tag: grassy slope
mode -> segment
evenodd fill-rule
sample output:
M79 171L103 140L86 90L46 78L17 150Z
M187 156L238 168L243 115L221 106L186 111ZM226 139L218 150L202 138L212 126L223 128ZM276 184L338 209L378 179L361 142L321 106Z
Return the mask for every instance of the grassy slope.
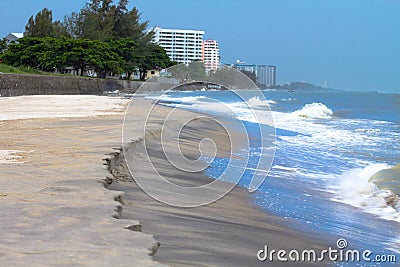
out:
M0 72L6 73L25 74L35 74L48 75L51 73L47 73L39 70L26 68L27 67L19 67L19 68L3 64L0 64Z

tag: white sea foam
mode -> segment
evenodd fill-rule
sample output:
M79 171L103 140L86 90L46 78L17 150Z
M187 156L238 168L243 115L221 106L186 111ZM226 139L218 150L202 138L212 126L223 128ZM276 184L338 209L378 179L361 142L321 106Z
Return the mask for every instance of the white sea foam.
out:
M167 96L162 96L161 100L167 102L162 105L173 107L179 107L195 111L207 113L215 113L236 118L243 121L268 125L274 125L278 128L300 133L303 136L282 136L281 139L297 146L304 146L313 150L312 146L328 148L332 146L353 146L356 144L368 144L372 145L373 139L367 138L363 132L356 132L322 124L315 120L306 118L329 118L333 113L329 108L320 103L314 103L305 105L302 109L291 113L276 112L266 113L268 105L272 103L271 100L263 100L257 97L253 97L246 102L222 103L223 102L210 101L206 96L186 97L177 97L165 95ZM150 99L160 99L157 97L151 96ZM184 103L183 107L180 103Z
M0 164L12 164L23 163L18 160L19 159L23 157L17 154L21 152L22 151L14 150L0 150Z
M400 222L400 214L398 210L387 202L387 198L395 196L390 190L381 190L374 184L369 182L370 177L379 171L390 168L387 164L371 164L362 168L357 168L349 170L338 176L335 180L335 184L331 186L331 190L335 193L336 196L333 200L348 204L362 209L363 211L377 215L382 218L395 221Z
M365 133L370 134L379 134L381 132L380 129L356 129L355 132Z
M296 173L298 170L298 168L287 167L278 165L274 165L273 167L272 165L272 169L275 169L287 172L291 172Z
M168 95L162 96L150 96L145 98L165 102L161 104L165 106L183 108L199 112L209 113L213 113L236 118L243 121L271 125L273 125L272 116L265 116L270 104L275 104L276 102L269 100L263 100L258 97L254 97L245 102L224 103L204 96L186 97L176 97Z
M356 133L353 131L339 128L332 125L321 124L314 120L309 120L298 117L292 113L272 112L272 114L276 128L287 130L301 134L297 136L281 136L280 139L298 147L300 146L313 151L315 147L318 148L325 148L328 150L333 147L344 147L348 146L351 147L358 144L369 144L374 141L362 133Z
M325 105L321 103L314 103L310 104L306 104L303 108L292 113L294 115L298 117L312 119L328 119L332 118L333 113L331 109L330 109Z
M282 98L281 101L283 102L287 102L296 101L296 99L292 98Z
M178 103L191 104L198 103L200 99L206 99L206 97L204 96L194 96L180 97L176 97L169 95L158 95L154 96L148 96L144 98L146 99L159 101L170 102L174 102Z
M362 147L362 151L377 151L382 149L381 145L386 142L390 143L398 134L391 132L388 137L373 125L380 127L380 121L363 120L343 120L326 122L309 118L314 117L329 119L333 114L329 108L322 104L310 104L300 110L292 113L272 112L276 128L283 129L299 133L300 135L279 136L279 141L281 146L290 151L292 149L313 155L318 152L325 157L338 162L347 161L352 163L353 169L340 165L336 167L336 174L330 170L325 173L325 169L320 167L315 171L298 169L297 173L302 177L309 179L318 179L332 186L326 189L336 196L334 200L354 206L366 212L374 214L382 218L400 222L400 209L387 201L394 197L393 191L381 190L374 184L369 182L370 177L379 171L391 167L385 164L374 164L367 160L355 160L352 153ZM353 125L362 126L354 131ZM304 162L306 165L308 160L305 156ZM343 125L350 126L343 129ZM348 159L344 152L348 152ZM339 149L341 153L336 153Z
M207 113L215 113L236 118L240 120L245 121L269 125L273 125L277 128L299 133L299 136L281 136L280 139L290 144L308 149L313 153L315 147L320 148L326 148L326 151L336 147L348 148L349 150L356 145L368 145L372 147L378 142L381 137L372 136L368 135L373 131L368 132L348 130L339 128L334 125L327 125L318 120L310 118L322 118L327 119L332 117L333 113L328 107L321 103L314 103L305 105L302 109L291 113L276 112L272 111L270 117L266 111L269 104L272 104L271 100L264 100L257 97L253 97L246 102L235 102L231 103L213 102L208 98L204 96L186 97L177 97L165 95L161 99L162 101L171 102L162 104L171 107L180 107L195 111ZM186 103L183 106L179 103ZM156 96L151 98L158 99Z
M269 105L274 104L276 104L276 102L272 100L263 100L261 99L257 96L250 98L247 102L247 104L251 107L269 107Z

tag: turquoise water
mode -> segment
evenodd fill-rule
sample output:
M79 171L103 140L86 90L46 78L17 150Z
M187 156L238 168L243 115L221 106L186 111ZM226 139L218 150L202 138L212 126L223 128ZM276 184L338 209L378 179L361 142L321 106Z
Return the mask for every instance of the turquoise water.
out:
M276 152L272 168L267 178L260 188L252 195L254 202L267 212L289 219L294 222L293 226L312 233L322 234L331 239L333 245L338 237L345 237L351 246L361 249L369 249L376 253L388 254L395 253L400 261L400 204L397 190L400 180L396 173L390 177L390 182L372 178L377 172L384 173L400 163L400 95L371 93L320 91L322 92L311 92L263 91L272 112L276 129ZM207 99L217 99L237 110L237 119L243 120L253 140L249 149L251 155L248 167L239 185L246 187L252 179L261 148L257 139L260 129L251 120L245 106L241 105L243 101L254 102L254 93L250 91L245 93L245 100L239 100L233 93L218 91L207 92L170 92L167 97L162 98L160 104L170 106L178 106L211 114L219 114L218 107L213 108ZM208 176L215 178L220 175L227 163L227 159L218 158L212 163L213 167L205 171ZM370 266L397 266L396 264L382 263ZM369 266L365 264L348 263L348 265ZM264 107L260 105L254 109Z

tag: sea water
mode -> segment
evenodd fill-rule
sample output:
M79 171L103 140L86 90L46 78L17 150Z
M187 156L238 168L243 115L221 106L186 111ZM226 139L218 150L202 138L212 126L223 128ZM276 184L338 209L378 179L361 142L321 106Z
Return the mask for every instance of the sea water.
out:
M184 108L205 113L223 115L217 103L208 101L215 98L236 111L236 119L244 121L254 141L259 134L249 107L259 109L270 107L276 129L276 151L272 167L265 181L252 196L255 203L267 212L295 222L291 227L331 238L334 245L336 238L344 237L354 247L361 249L371 249L374 253L395 254L400 262L400 204L398 197L400 185L400 133L400 95L362 92L328 91L303 91L289 92L281 90L262 91L267 100L262 100L250 91L244 93L244 99L240 99L230 92L218 91L190 92L171 92L159 99L159 104L168 106ZM250 162L239 185L246 187L254 174L252 162L257 162L257 158L262 147L257 147L257 141L250 144ZM218 177L224 170L227 160L216 158L206 173L210 177ZM376 264L370 266L394 266L387 263Z

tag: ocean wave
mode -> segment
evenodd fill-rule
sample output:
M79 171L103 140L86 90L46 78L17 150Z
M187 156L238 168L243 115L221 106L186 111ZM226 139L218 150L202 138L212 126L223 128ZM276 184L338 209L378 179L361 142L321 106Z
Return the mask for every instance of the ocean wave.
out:
M168 95L160 95L162 96L156 95L158 96L148 96L144 98L146 99L159 101L166 102L182 103L187 104L192 104L200 102L201 99L206 99L206 97L204 96L193 96L179 97L175 97Z
M164 95L162 96L149 96L145 99L155 100L162 105L170 107L178 107L183 108L197 112L212 113L236 118L240 120L250 122L268 125L273 125L272 116L265 116L266 112L268 112L270 104L276 104L276 102L271 100L264 100L257 96L253 97L246 101L238 101L230 103L226 103L219 100L204 96L190 96L184 97L180 96L176 97L168 95Z
M361 129L356 129L355 132L357 132L369 134L378 134L382 131L379 129L365 129L359 128Z
M298 101L294 98L282 98L281 101L284 102L289 102Z
M298 168L289 167L277 165L272 166L272 169L274 169L286 172L296 173L298 170Z
M344 128L339 128L334 124L328 125L314 118L322 118L327 119L332 117L333 113L328 107L321 103L314 103L305 105L302 109L291 113L273 111L266 113L269 104L276 103L271 100L257 97L253 97L245 102L219 102L218 100L201 95L199 96L183 96L165 95L160 99L159 104L171 107L179 107L198 112L216 114L235 118L244 121L268 125L275 125L276 128L298 133L301 135L289 136L280 136L281 141L285 141L285 145L294 145L297 147L304 147L301 151L308 150L312 153L317 149L327 151L336 151L338 147L346 150L351 151L354 146L369 146L369 150L379 147L379 144L384 141L377 127L372 127L366 120L360 129L370 129L368 130L355 130L352 125ZM342 123L343 120L336 122L332 119L329 123ZM152 99L159 100L156 96L150 96ZM353 119L348 121L356 123Z
M365 167L348 170L338 177L337 184L331 186L331 188L336 195L334 200L354 206L362 209L363 211L377 215L382 218L395 221L400 222L400 201L399 196L395 193L395 188L382 186L379 180L382 179L382 173L386 170L393 170L393 168L386 164L371 164Z
M272 100L264 100L257 96L253 97L248 100L244 102L223 103L215 100L215 99L204 96L182 96L176 97L169 95L164 95L160 96L149 96L145 97L146 99L159 101L160 102L170 102L179 104L180 103L189 104L197 104L201 105L202 104L206 106L210 103L231 106L231 108L237 108L258 107L262 108L267 107L272 104L276 104L276 102Z
M306 104L303 108L292 113L292 115L303 118L316 119L328 119L332 118L333 112L332 110L327 107L327 106L321 103L314 103L310 104Z
M247 99L247 104L251 107L267 107L271 104L276 104L276 102L272 100L263 100L256 96L257 97L253 97L248 100Z
M369 180L369 182L371 182L375 184L379 189L384 190L389 190L391 191L398 196L400 196L400 164L397 164L397 165L391 168L381 170L374 174Z
M300 134L298 135L279 136L280 139L285 142L285 146L290 144L300 148L300 146L302 151L309 149L312 151L323 148L326 152L339 147L349 149L357 145L372 145L371 143L377 141L364 134L348 129L343 129L336 127L333 125L329 125L318 123L314 120L308 120L302 119L287 113L271 111L276 128L298 133Z

